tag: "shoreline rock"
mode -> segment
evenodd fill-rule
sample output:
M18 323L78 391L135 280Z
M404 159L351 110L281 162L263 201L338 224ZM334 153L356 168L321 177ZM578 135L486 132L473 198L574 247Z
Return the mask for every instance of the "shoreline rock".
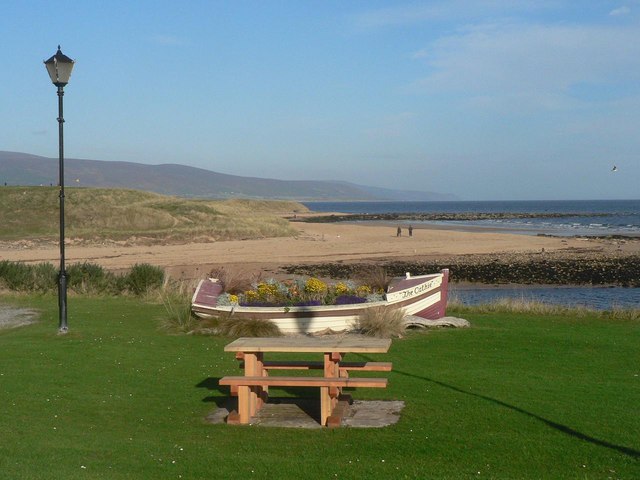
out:
M289 218L290 221L297 221L311 223L328 223L362 221L396 221L401 220L424 221L467 221L501 219L551 218L586 217L601 217L609 215L605 213L534 213L500 212L490 213L462 212L460 213L382 213L370 214L366 213L362 214L334 214L293 218Z
M437 272L444 268L449 268L451 273L450 279L452 283L468 282L486 284L560 285L640 287L640 255L605 256L599 255L577 255L572 256L537 253L533 254L490 255L461 256L448 259L429 261L393 261L378 264L391 276L402 276L407 272L418 274ZM321 264L289 265L282 267L284 272L291 274L325 277L337 279L356 276L364 270L371 267L371 263L323 263Z

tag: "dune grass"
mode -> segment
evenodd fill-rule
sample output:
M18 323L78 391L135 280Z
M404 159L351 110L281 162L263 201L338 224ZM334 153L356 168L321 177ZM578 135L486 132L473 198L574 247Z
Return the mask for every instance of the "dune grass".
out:
M138 242L152 243L247 238L290 236L295 232L281 214L308 210L298 202L284 201L242 200L238 199L218 200L187 199L134 190L98 188L66 188L65 193L66 238L97 241L114 240L124 241L133 238ZM0 240L45 239L56 240L58 233L58 222L50 220L58 218L59 192L57 187L4 187L0 189Z
M389 353L369 358L393 363L388 389L363 389L352 392L355 399L400 399L406 404L396 425L379 429L302 430L205 424L204 417L225 400L228 391L217 386L217 378L238 372L237 360L222 349L229 339L189 335L168 335L158 329L164 306L131 298L75 297L69 302L69 335L57 336L57 305L54 296L2 296L0 303L40 309L39 323L0 332L0 478L94 479L201 478L351 478L356 479L423 478L572 478L640 478L640 365L638 361L640 322L629 320L605 320L591 316L490 313L465 313L473 327L412 333L394 341ZM353 355L350 360L366 360L367 355ZM272 395L292 394L274 389Z
M401 309L395 309L384 306L368 308L359 316L356 325L356 330L367 336L382 338L398 338L403 336L405 331L404 318L404 311Z
M615 307L609 310L598 310L585 306L569 306L547 303L523 297L505 297L475 305L466 305L453 294L448 297L447 309L461 314L472 313L496 313L541 315L568 316L580 318L587 317L596 317L606 320L623 320L640 321L640 308L627 308Z

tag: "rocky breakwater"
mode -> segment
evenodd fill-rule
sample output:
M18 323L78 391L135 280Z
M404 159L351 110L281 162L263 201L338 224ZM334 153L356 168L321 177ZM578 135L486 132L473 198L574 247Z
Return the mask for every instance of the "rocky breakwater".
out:
M367 221L382 221L386 222L405 221L467 221L509 219L544 218L558 218L579 217L583 216L594 217L605 216L608 214L603 214L591 213L587 214L581 213L516 213L510 212L480 213L471 212L467 213L388 213L366 214L336 214L316 216L289 218L291 220L312 223L327 223L344 222Z
M476 255L463 255L431 261L397 261L378 263L377 266L383 267L389 276L403 276L407 271L417 275L436 272L448 267L451 271L450 282L470 282L486 284L529 284L552 285L605 285L629 287L640 287L640 255L571 254L563 253L524 253L522 254ZM365 270L371 268L371 263L322 263L324 264L291 265L283 267L284 271L290 274L310 275L333 278L349 278L358 275Z

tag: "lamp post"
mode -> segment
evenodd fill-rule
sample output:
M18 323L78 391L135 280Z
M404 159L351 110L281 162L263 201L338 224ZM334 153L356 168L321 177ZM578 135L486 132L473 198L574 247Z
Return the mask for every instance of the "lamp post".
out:
M59 334L66 334L68 330L67 319L67 280L65 266L65 246L64 241L65 237L64 208L64 156L63 125L64 121L63 114L63 104L64 86L68 84L74 64L73 60L63 54L59 45L56 54L44 62L46 68L53 84L57 87L58 102L59 144L59 187L60 217L60 268L58 280L59 327Z

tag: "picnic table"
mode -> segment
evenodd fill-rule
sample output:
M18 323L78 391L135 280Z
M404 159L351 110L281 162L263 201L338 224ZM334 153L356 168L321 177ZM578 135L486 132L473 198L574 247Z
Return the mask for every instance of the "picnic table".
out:
M219 384L230 386L232 395L238 395L238 410L230 413L226 423L249 424L268 398L268 387L320 387L320 425L332 427L339 426L344 412L344 402L340 402L342 389L346 387L363 387L386 388L387 378L357 377L349 376L352 371L391 371L393 365L389 362L344 362L343 358L348 353L386 353L391 345L391 340L353 336L334 337L294 337L240 338L225 346L225 352L235 352L237 358L243 362L244 376L228 376L220 379ZM324 355L321 361L293 360L266 360L264 355L273 352L296 353L316 353ZM270 371L281 370L322 370L323 376L292 376L270 375Z

